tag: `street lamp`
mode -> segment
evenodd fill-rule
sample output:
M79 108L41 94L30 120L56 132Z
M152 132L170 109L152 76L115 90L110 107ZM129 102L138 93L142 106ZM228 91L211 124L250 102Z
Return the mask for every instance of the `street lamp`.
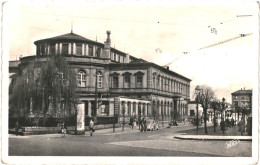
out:
M222 101L222 111L221 118L223 118L223 112L226 113L224 112L225 108L225 98L223 96Z
M201 88L197 85L195 89L196 98L197 106L197 122L196 120L197 128L197 135L198 133L198 123L199 125L198 118L198 105L200 94Z

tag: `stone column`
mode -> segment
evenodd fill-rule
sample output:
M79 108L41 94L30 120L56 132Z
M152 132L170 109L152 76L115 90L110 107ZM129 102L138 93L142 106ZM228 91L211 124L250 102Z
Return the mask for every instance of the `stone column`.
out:
M148 116L152 115L151 108L151 104L147 104L148 114Z
M135 113L137 117L138 115L138 102L136 102L136 106Z
M147 103L144 103L143 105L144 111L144 115L146 118L147 114Z
M68 48L69 46L68 50L68 54L72 54L71 49L71 43L69 43L69 44Z
M62 43L59 43L59 54L62 54Z
M96 57L96 46L93 46L93 57Z
M86 47L85 51L86 49L86 54L84 55L88 56L89 54L88 50L89 52L88 48L88 44L84 45L86 46L85 49Z
M76 54L76 43L73 43L73 54Z

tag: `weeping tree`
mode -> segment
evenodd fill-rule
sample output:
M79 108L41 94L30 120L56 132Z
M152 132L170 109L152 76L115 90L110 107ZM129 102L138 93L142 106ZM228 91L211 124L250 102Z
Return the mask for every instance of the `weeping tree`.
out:
M209 87L205 85L200 87L201 88L199 96L198 95L199 102L201 105L203 109L204 119L204 123L205 133L208 134L207 127L207 110L210 108L211 102L214 98L214 93L211 87Z
M68 65L66 59L61 56L51 56L44 61L40 59L36 59L32 62L28 63L21 71L12 82L10 86L10 97L9 101L10 109L11 113L16 113L20 117L28 117L28 113L33 113L35 119L43 116L44 118L43 125L46 126L46 120L51 117L62 118L66 117L70 117L75 118L77 111L76 107L76 103L78 99L76 91L77 84L76 83L76 78L75 69ZM69 113L65 115L65 111Z

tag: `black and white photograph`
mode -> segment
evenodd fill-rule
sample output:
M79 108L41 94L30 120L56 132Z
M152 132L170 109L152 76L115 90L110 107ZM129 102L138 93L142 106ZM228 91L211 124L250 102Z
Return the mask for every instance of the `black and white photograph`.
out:
M1 160L3 164L176 164L258 164L258 128L259 24L259 3L255 1L167 1L144 0L126 1L122 0L62 1L48 0L50 1L25 0L21 1L7 1L2 3L1 72L1 85L2 149Z

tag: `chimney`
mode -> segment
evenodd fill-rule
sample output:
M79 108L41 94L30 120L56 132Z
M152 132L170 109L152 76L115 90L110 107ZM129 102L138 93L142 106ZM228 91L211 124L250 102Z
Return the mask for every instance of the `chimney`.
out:
M244 89L245 91L245 86Z
M111 32L109 31L107 31L107 38L105 42L104 43L104 49L103 58L105 58L109 59L110 57L110 53L111 43L110 36Z
M111 31L107 31L107 37L106 42L108 43L109 42L110 43L111 42L110 37Z

